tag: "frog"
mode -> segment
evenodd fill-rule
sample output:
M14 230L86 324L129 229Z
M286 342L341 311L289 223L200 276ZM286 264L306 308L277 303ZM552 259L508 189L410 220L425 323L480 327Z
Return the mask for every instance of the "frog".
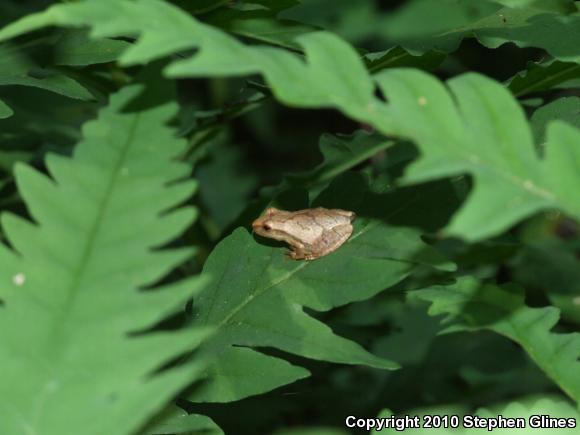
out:
M293 211L287 211L270 207L252 223L252 228L255 233L263 237L285 242L291 247L287 255L292 259L311 261L327 255L337 250L348 240L353 231L352 223L356 216L355 212L341 209L330 209L319 207Z

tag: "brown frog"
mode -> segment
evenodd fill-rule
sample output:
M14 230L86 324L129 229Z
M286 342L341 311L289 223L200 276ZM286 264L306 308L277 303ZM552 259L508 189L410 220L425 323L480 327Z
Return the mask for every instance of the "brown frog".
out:
M296 260L313 260L328 254L339 248L350 236L353 230L352 222L356 216L354 212L340 209L328 209L320 207L295 211L286 211L273 208L268 208L263 215L254 221L252 225L254 232L264 237L270 238L288 243L291 249L289 256Z

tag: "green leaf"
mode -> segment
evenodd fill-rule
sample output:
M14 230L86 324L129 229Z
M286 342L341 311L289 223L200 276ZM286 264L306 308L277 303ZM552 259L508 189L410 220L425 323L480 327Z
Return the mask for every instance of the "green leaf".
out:
M564 13L570 13L577 12L578 10L575 4L574 0L493 0L497 3L513 8L525 8L529 7L549 11Z
M405 428L405 433L412 435L424 434L426 430L435 435L464 435L479 434L483 431L507 435L514 432L524 435L532 435L540 433L544 435L556 435L564 431L574 429L569 426L567 428L549 427L545 421L541 426L533 427L530 423L541 424L540 415L555 419L565 419L566 425L571 420L579 421L580 415L567 401L548 396L541 396L537 398L526 398L505 404L496 405L491 408L480 408L470 412L455 405L443 405L434 407L417 409L406 412L407 415L425 416L429 415L450 416L455 415L459 416L458 427L444 427L444 422L440 427L422 428ZM500 416L506 419L523 419L525 424L524 428L502 428L498 427L492 428L487 427L469 428L465 427L465 423L473 422L474 415L486 419L493 419L497 422ZM372 434L381 434L394 435L400 433L396 428L389 428L379 431L373 429ZM387 418L391 416L404 418L404 415L395 414L387 409L379 413L379 418ZM530 419L532 417L538 420Z
M90 2L56 5L43 12L28 16L0 30L0 40L5 40L30 31L50 25L55 25L76 27L86 25L92 26L91 35L95 37L109 37L140 33L149 36L141 38L121 56L120 63L127 65L146 62L177 51L203 46L196 56L175 62L168 68L167 73L174 77L201 77L209 75L231 76L263 72L270 84L275 95L286 104L307 107L339 107L356 119L367 120L373 98L373 84L365 69L363 62L353 48L333 35L321 31L298 38L311 62L305 64L294 54L270 47L245 45L221 31L198 21L178 9L158 0L142 0L135 2L116 0L105 0L98 2Z
M205 264L203 274L219 277L195 301L194 324L214 327L217 331L207 346L218 352L217 363L221 377L218 382L228 387L225 397L217 394L210 400L233 400L273 388L272 381L287 376L286 383L305 375L290 365L284 372L282 362L276 364L265 361L260 364L260 376L267 380L256 383L256 376L250 372L252 359L259 360L255 347L273 347L308 358L348 364L362 364L378 368L395 369L397 364L370 354L357 344L336 335L325 325L305 312L304 308L323 311L355 301L364 300L399 282L419 267L454 267L421 240L420 231L388 224L398 216L407 212L407 208L432 192L433 188L382 196L382 202L372 195L365 197L364 186L351 176L335 182L319 196L313 206L335 207L339 205L357 212L354 232L350 239L334 253L311 262L292 261L284 256L285 249L256 240L245 229L239 228L216 247ZM233 359L248 359L242 372L229 360ZM206 396L198 397L195 392L190 398L195 401L210 399Z
M575 217L580 217L578 201L574 197L573 190L580 187L580 171L574 169L580 156L580 149L577 145L580 132L562 123L554 123L549 130L545 159L541 160L536 153L530 130L523 111L507 90L495 82L477 74L468 74L449 80L448 85L451 93L434 79L421 72L410 70L388 70L378 75L377 80L390 105L389 115L396 126L388 130L414 140L422 152L421 157L409 167L405 175L405 182L416 182L468 172L474 177L475 186L469 198L453 219L448 229L449 233L473 240L499 233L515 222L543 208L556 207Z
M15 164L19 162L28 162L32 158L32 154L28 152L24 152L12 151L14 152L6 151L0 151L0 169L1 169L7 172L12 172Z
M232 0L176 0L175 2L183 8L189 10L193 14L203 14L216 9L226 6Z
M277 11L259 10L219 9L212 13L204 16L204 22L220 28L224 30L242 37L297 50L301 48L294 41L298 36L318 30L317 28L291 20L276 19Z
M290 53L265 47L247 47L241 44L231 48L233 56L247 59L245 64L232 67L230 63L222 65L223 55L211 48L190 59L176 62L168 68L167 73L174 77L214 75L237 75L260 71L264 74L275 96L288 105L306 107L338 107L348 115L363 121L368 118L369 105L372 103L374 86L366 71L362 61L352 47L328 33L318 32L302 37L298 40L303 47L309 61L306 65L296 56ZM225 44L221 44L216 50L223 50Z
M509 88L516 97L520 97L525 96L531 93L549 90L560 84L572 79L580 78L580 67L577 63L554 61L546 64L530 62L526 70L517 74L508 80L507 84Z
M190 414L171 404L171 407L165 409L163 413L157 416L154 421L147 425L142 435L167 435L180 434L193 435L201 433L208 435L223 435L223 432L209 417L196 414Z
M88 100L93 99L92 94L84 87L76 81L54 70L47 68L41 68L27 52L17 45L5 43L0 45L0 86L7 85L13 85L30 86L46 90L75 99Z
M562 317L566 320L580 324L580 270L574 248L574 243L566 243L554 237L552 238L529 241L514 261L514 276L523 284L531 288L539 288L545 292L551 303L562 310Z
M578 45L580 14L564 15L545 11L558 9L545 2L522 0L505 1L505 3L519 3L522 7L513 8L507 7L501 8L499 4L490 1L468 0L415 0L408 3L400 10L384 19L379 32L390 41L412 51L423 52L434 49L449 52L456 50L464 38L475 37L486 47L496 48L503 44L511 42L520 47L533 47L542 48L558 60L578 63L580 59L580 49ZM572 11L566 6L567 12Z
M423 43L430 45L429 36L437 36L442 33L452 33L453 28L463 29L496 12L500 9L498 5L488 1L474 0L411 0L393 13L388 15L383 19L381 28L384 34L392 41L400 41L417 40L413 48ZM442 35L441 39L446 38Z
M177 392L199 377L202 366L198 360L162 369L184 353L192 351L207 335L207 330L195 328L178 331L144 332L179 310L203 286L203 280L194 277L183 281L158 284L160 280L191 254L189 249L158 249L181 234L194 218L195 210L187 207L175 208L193 193L194 183L180 181L189 171L188 166L173 159L186 147L165 124L176 113L176 105L163 99L171 94L158 78L145 95L140 95L142 86L127 87L111 97L109 106L101 111L98 119L87 123L82 130L84 138L76 148L72 159L50 154L46 161L49 177L24 164L17 164L15 171L17 184L33 222L7 212L2 215L2 225L11 247L0 244L0 297L3 303L0 315L0 358L3 374L0 381L0 432L8 434L35 433L132 434Z
M558 201L558 206L565 212L576 218L580 218L580 201L578 201L578 194L580 187L580 146L578 146L580 137L580 131L561 121L557 121L552 123L548 129L544 175L548 187L554 194Z
M546 146L546 135L548 127L553 121L557 120L564 121L568 124L575 126L576 128L580 128L580 120L577 115L580 111L580 98L576 97L564 97L553 101L537 109L533 114L531 120L532 131L537 142L544 147Z
M13 112L13 110L5 103L1 100L0 101L0 119L4 119L9 117L12 116Z
M383 336L374 344L373 349L379 354L399 361L404 368L415 367L421 364L433 350L434 341L440 328L437 321L426 314L424 301L408 300L403 302L392 301L388 304L380 305L376 308L384 318L384 323L392 325L393 333ZM380 303L373 300L368 303L374 306Z
M393 142L379 135L372 135L364 131L360 130L351 135L335 136L328 134L322 135L319 142L320 151L323 157L323 161L314 168L308 171L301 173L287 174L286 179L288 186L302 186L311 187L318 184L328 182L346 171L367 160L378 153L392 146Z
M415 297L432 302L429 314L435 315L448 314L445 322L450 324L446 331L450 332L465 330L471 331L487 329L507 337L520 345L537 365L570 397L580 404L580 379L577 375L580 371L580 333L559 334L551 331L558 321L560 311L553 307L531 308L525 304L523 291L516 286L499 287L491 285L481 285L474 278L462 278L453 286L436 286L430 289L415 291Z
M463 75L448 82L453 95L435 79L417 70L386 70L374 76L389 103L385 103L374 95L374 84L359 56L353 48L332 34L321 32L306 35L298 39L306 55L306 62L292 53L271 47L247 46L216 29L201 23L165 3L156 0L126 1L105 0L53 6L45 12L28 16L0 31L0 40L51 24L75 26L93 25L92 35L99 37L115 36L125 33L143 33L143 37L121 57L121 61L126 64L149 61L157 57L187 48L202 47L193 57L172 63L166 71L170 76L197 77L211 75L240 75L262 72L275 96L285 104L302 107L336 107L355 120L371 124L383 134L413 140L424 154L406 173L405 181L414 183L465 173L471 174L475 180L474 191L451 223L447 233L475 240L500 233L516 222L541 209L556 207L575 217L580 217L579 204L572 196L580 181L580 176L573 168L579 152L574 138L579 132L559 125L550 129L547 157L544 162L536 155L529 127L521 108L502 86L477 74Z
M75 71L70 77L66 72L50 67L56 65L81 66L109 62L116 59L130 44L124 41L108 39L90 39L86 31L70 30L15 44L4 43L0 45L0 85L15 85L36 87L75 99L88 100L94 99L92 93L82 84L77 80ZM13 112L4 102L0 100L0 119L11 116Z
M242 398L267 392L309 376L310 372L304 368L293 365L282 359L266 355L245 347L238 346L232 347L227 346L220 350L218 356L212 360L212 364L204 371L204 381L189 398L197 402L233 402Z
M142 0L135 2L116 0L104 0L100 2L87 2L53 6L44 12L28 16L0 31L0 41L49 25L73 26L91 25L94 37L111 37L132 34L143 34L141 38L120 57L121 63L128 65L150 61L165 55L190 48L203 47L196 56L172 63L166 72L173 77L201 77L211 75L223 76L242 75L260 72L264 75L276 97L288 105L304 107L337 107L353 118L368 123L384 119L373 93L374 86L358 53L350 46L333 35L321 31L299 37L297 41L306 53L308 64L292 53L270 47L258 46L247 46L221 31L198 21L166 3L155 0Z
M376 73L386 68L393 68L408 67L417 68L425 70L432 70L438 67L444 60L446 56L445 53L438 51L429 51L421 55L413 55L401 47L395 47L386 51L367 53L363 57L366 62L367 68L371 73Z
M79 66L90 65L114 61L132 44L123 40L103 39L91 39L85 30L71 30L63 33L52 47L53 51L53 58L52 60L55 65L64 65Z
M251 394L256 394L304 377L305 373L290 366L284 371L279 371L278 365L264 363L259 365L265 369L259 374L269 381L257 384L250 382L253 378L251 368L260 358L254 350L232 346L271 346L306 357L343 363L364 364L380 368L395 369L397 365L373 356L354 343L334 335L328 327L306 314L299 305L307 305L320 309L331 308L329 294L333 288L339 293L333 298L346 303L365 296L356 293L367 291L376 293L392 282L402 278L409 265L393 259L391 268L388 260L371 262L363 271L370 272L369 267L379 272L386 268L376 280L378 288L369 288L363 283L358 284L352 281L363 274L352 276L353 271L363 266L363 260L356 258L351 262L352 266L341 275L335 278L338 286L329 281L327 270L339 271L339 262L344 269L345 254L338 256L341 251L356 249L355 238L348 246L344 246L333 257L329 256L312 263L292 262L284 257L283 250L257 244L246 230L239 229L219 244L214 250L204 266L204 274L223 277L198 298L196 308L195 325L215 325L219 333L211 342L214 348L228 351L218 357L218 371L224 379L218 379L219 383L228 385L230 390L217 397L199 397L194 393L193 400L236 400ZM239 361L243 358L248 361L242 373L235 373L228 365L230 360ZM342 281L348 276L347 271L352 275L349 281ZM275 379L281 380L278 385L272 384ZM335 260L329 264L327 258ZM310 284L316 280L317 286ZM211 388L218 391L218 387Z
M580 15L576 14L567 16L551 13L546 13L533 8L525 9L514 9L504 8L499 12L477 23L469 29L481 43L490 48L495 48L508 42L513 42L519 47L537 47L545 50L556 59L566 62L580 62L580 49L576 43L579 34Z
M260 5L274 12L278 13L295 7L301 4L301 0L252 0L251 3L255 5Z
M284 11L283 16L327 30L337 34L349 41L360 46L371 41L381 24L377 18L380 6L375 2L354 2L347 0L315 0L301 1L297 0L291 10Z

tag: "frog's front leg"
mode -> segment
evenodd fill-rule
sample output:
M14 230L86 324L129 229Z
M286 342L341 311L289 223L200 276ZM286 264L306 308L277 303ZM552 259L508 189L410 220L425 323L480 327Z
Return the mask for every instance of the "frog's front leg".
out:
M305 251L305 246L301 243L297 243L295 242L290 248L286 255L294 260L296 260L307 259L307 255Z
M312 252L312 246L303 244L297 244L292 246L291 250L286 254L291 258L295 260L307 260L305 261L314 260L320 256Z
M307 260L305 261L313 260L319 257L318 256L318 255L308 252L302 249L295 249L291 251L288 254L292 259L297 260Z

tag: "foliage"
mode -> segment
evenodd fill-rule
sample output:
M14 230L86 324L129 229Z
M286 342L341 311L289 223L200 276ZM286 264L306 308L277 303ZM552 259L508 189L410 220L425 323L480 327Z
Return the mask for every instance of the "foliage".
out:
M524 302L523 294L519 288L503 288L489 285L480 287L474 279L468 278L460 281L455 285L417 291L419 297L430 300L433 304L429 311L431 315L449 314L448 321L458 321L447 328L444 332L466 329L471 330L486 328L503 335L515 341L525 349L530 357L576 401L580 401L580 380L577 375L580 368L580 334L576 333L564 334L550 333L550 329L558 322L559 313L555 307L533 308L527 307Z
M398 2L330 0L104 0L11 2L0 4L0 204L2 210L0 236L0 369L0 432L13 434L344 433L344 417L430 413L527 416L536 412L576 418L580 402L580 268L580 156L578 3L571 0L411 0ZM340 208L356 212L353 235L336 252L310 262L286 259L283 245L251 234L251 222L268 206L291 210L313 207Z
M475 415L484 418L498 418L498 416L506 418L522 418L527 420L533 416L547 415L553 418L569 418L578 419L580 414L569 403L555 399L551 397L541 397L530 399L523 402L511 402L506 404L496 405L491 408L481 408L475 411ZM415 415L425 416L432 415L457 415L462 417L471 414L466 414L456 407L450 406L443 406L435 408L419 409L413 411ZM482 429L470 428L460 428L450 427L435 427L430 430L437 435L458 434L467 434L480 433ZM556 434L560 429L555 428L549 429L542 429L530 427L519 429L515 429L523 434L530 435L539 431L546 434ZM506 428L495 428L491 430L496 433L505 434L513 433L514 429ZM388 410L383 410L378 417L388 417L394 414ZM390 429L382 432L382 433L393 434L397 433L397 430ZM408 433L415 434L421 433L420 430L410 429ZM372 433L381 433L379 431L372 431Z
M200 329L148 333L132 337L128 334L148 329L180 307L200 285L199 279L169 283L153 292L138 291L141 287L153 285L184 259L189 250L163 250L152 253L151 248L163 245L178 235L193 219L193 209L187 207L160 216L192 194L192 182L181 182L166 186L187 172L188 166L170 161L184 145L183 140L175 140L164 124L173 114L176 105L150 99L158 105L127 113L122 112L139 93L138 86L131 86L112 96L110 105L101 111L98 120L85 124L83 142L79 143L72 158L49 156L46 162L51 178L22 163L15 167L16 181L34 223L10 213L3 215L2 223L12 250L4 245L0 251L2 262L2 363L5 375L2 382L2 433L60 433L64 431L88 433L126 433L142 425L147 414L153 412L201 370L198 362L152 375L171 359L197 346L206 334ZM69 413L79 402L85 404L73 416Z

